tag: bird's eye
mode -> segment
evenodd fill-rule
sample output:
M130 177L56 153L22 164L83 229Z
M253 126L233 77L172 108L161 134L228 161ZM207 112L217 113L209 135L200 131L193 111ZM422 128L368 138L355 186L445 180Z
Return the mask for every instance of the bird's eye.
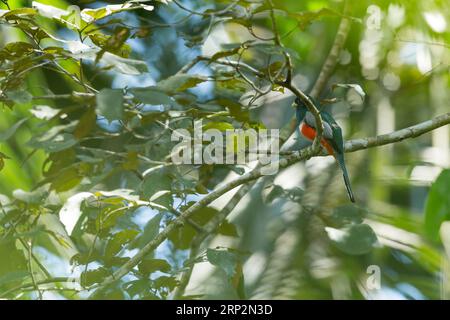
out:
M299 106L303 106L304 105L302 101L298 98L296 98L295 103Z

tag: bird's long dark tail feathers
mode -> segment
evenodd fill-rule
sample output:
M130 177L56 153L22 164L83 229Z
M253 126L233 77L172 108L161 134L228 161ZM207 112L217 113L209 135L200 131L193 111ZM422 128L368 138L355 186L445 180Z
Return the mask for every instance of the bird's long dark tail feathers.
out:
M347 172L344 159L344 155L342 154L336 154L335 156L338 163L343 173L344 182L346 187L349 198L352 202L355 202L355 199L352 190L349 177Z

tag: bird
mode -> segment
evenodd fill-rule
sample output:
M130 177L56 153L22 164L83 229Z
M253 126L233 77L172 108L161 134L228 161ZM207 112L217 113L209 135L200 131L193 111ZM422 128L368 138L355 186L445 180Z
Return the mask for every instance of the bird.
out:
M355 199L346 167L344 156L344 142L342 132L342 130L336 122L331 114L318 108L323 122L323 130L321 144L324 147L328 154L333 156L336 160L343 174L344 184L345 184L350 201L354 203ZM316 123L314 115L309 111L305 103L300 98L296 98L295 102L296 114L296 128L299 132L302 135L309 140L313 141L316 136ZM320 104L313 98L308 95L308 97L316 107L320 107Z

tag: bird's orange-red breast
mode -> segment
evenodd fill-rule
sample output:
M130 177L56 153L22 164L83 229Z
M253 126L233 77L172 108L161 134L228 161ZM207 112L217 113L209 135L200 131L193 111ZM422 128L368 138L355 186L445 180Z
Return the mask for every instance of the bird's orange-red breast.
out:
M304 122L301 126L300 130L303 136L304 136L310 140L314 140L316 136L316 132L315 128L312 127L305 123ZM334 151L331 145L325 140L327 139L322 138L321 141L322 146L325 147L325 148L329 154L334 156Z

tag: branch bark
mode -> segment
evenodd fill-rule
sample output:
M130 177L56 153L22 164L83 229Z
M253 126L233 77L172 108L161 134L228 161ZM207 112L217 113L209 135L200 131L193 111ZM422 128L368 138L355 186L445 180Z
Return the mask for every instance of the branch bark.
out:
M318 95L328 80L336 64L349 30L349 21L343 21L348 19L342 18L334 43L330 52L314 86L313 91L318 93L311 94L313 97ZM312 154L319 154L321 150L320 143L322 132L322 120L319 112L307 95L297 88L292 83L292 76L293 68L290 56L285 51L284 54L288 71L285 81L280 81L276 83L288 89L305 103L314 116L317 124L318 133L309 152ZM217 218L210 222L212 227L204 233L199 234L191 248L190 258L195 258L201 244L227 216L251 187L245 184L235 195L221 212ZM173 295L174 298L180 298L184 293L185 289L189 282L194 264L183 273L180 278L180 283ZM238 69L241 66L245 68L259 78L266 76L262 72L248 65L238 62L218 60L213 63L225 65ZM273 31L275 35L274 40L275 44L282 46L281 40L278 31L273 6L272 0L267 0L270 8L271 18ZM203 56L199 56L179 71L179 73L186 73L200 61L210 61L210 58ZM108 281L113 281L118 276L120 277L127 273L126 268L122 268ZM155 239L156 241L151 245L149 244L148 250L151 251L154 245L158 246L159 239ZM138 263L139 259L131 261L128 267L133 268L133 263ZM344 6L344 15L348 10L347 0ZM250 176L259 169L258 168L247 174ZM250 180L254 180L259 177Z

